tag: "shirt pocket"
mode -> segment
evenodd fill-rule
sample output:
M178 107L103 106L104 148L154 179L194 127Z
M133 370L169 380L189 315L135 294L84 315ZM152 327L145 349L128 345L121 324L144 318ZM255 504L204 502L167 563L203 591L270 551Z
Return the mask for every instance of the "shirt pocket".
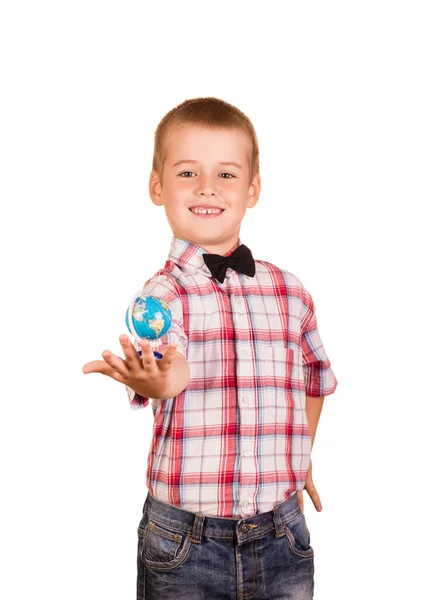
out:
M293 349L280 346L264 345L258 345L256 353L256 385L260 399L264 405L277 405L278 401L289 403L292 407L292 374L294 354Z

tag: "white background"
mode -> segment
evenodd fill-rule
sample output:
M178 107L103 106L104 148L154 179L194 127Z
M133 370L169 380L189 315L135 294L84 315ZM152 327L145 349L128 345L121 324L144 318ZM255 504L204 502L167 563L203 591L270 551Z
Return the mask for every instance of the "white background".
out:
M313 449L313 477L324 507L318 514L304 491L305 512L315 553L315 600L434 598L433 420L429 417L435 403L434 228L430 215L435 203L435 21L432 2L376 1L354 2L105 2L76 0L72 2L14 2L0 9L1 88L1 411L1 597L10 600L38 596L47 599L129 599L136 593L136 531L146 493L145 472L152 427L152 409L130 410L123 386L99 374L84 375L80 368L108 348L120 355L119 335L125 331L124 314L133 293L166 262L172 234L162 208L153 205L147 193L155 127L166 112L187 98L214 95L238 106L251 118L259 137L262 190L258 205L247 213L240 235L256 256L295 273L314 297L321 336L339 383L336 393L326 398Z

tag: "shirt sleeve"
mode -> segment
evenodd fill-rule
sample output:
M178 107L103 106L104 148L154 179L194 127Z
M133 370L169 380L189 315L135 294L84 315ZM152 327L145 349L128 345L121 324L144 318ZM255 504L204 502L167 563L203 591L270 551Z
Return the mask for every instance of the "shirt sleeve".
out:
M181 298L174 284L168 276L164 275L157 275L146 281L140 295L156 296L168 304L171 312L172 319L170 327L165 335L160 338L161 344L157 349L163 354L169 344L173 342L176 344L176 350L182 354L186 359L187 355L187 345L188 341L187 336L183 328L183 310ZM149 403L149 398L139 395L129 387L125 385L129 401L130 407L133 409L145 408ZM135 337L133 344L136 350L139 351L140 347L138 342Z
M303 314L301 324L301 344L306 395L316 397L325 396L333 393L337 386L338 382L332 369L321 339L317 324L314 302L310 294L303 288Z

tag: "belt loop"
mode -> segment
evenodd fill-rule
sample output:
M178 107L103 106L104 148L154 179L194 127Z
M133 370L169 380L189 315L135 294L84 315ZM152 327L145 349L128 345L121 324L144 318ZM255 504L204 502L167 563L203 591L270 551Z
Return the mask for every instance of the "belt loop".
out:
M285 524L283 520L279 511L280 507L280 505L278 505L272 509L273 511L273 520L276 532L275 537L278 538L283 537L285 534Z
M192 542L200 544L202 543L202 538L203 528L205 517L202 513L195 513L195 517L192 534L190 536Z

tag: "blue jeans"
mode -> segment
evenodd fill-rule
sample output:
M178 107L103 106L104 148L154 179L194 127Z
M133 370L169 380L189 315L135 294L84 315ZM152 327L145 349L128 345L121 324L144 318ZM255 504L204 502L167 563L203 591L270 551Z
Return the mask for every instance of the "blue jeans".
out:
M296 493L284 502L275 506L271 511L240 519L213 517L184 510L157 500L148 492L138 530L137 583L137 600L312 600L314 591L314 551L310 544L310 535L305 518L299 507Z

